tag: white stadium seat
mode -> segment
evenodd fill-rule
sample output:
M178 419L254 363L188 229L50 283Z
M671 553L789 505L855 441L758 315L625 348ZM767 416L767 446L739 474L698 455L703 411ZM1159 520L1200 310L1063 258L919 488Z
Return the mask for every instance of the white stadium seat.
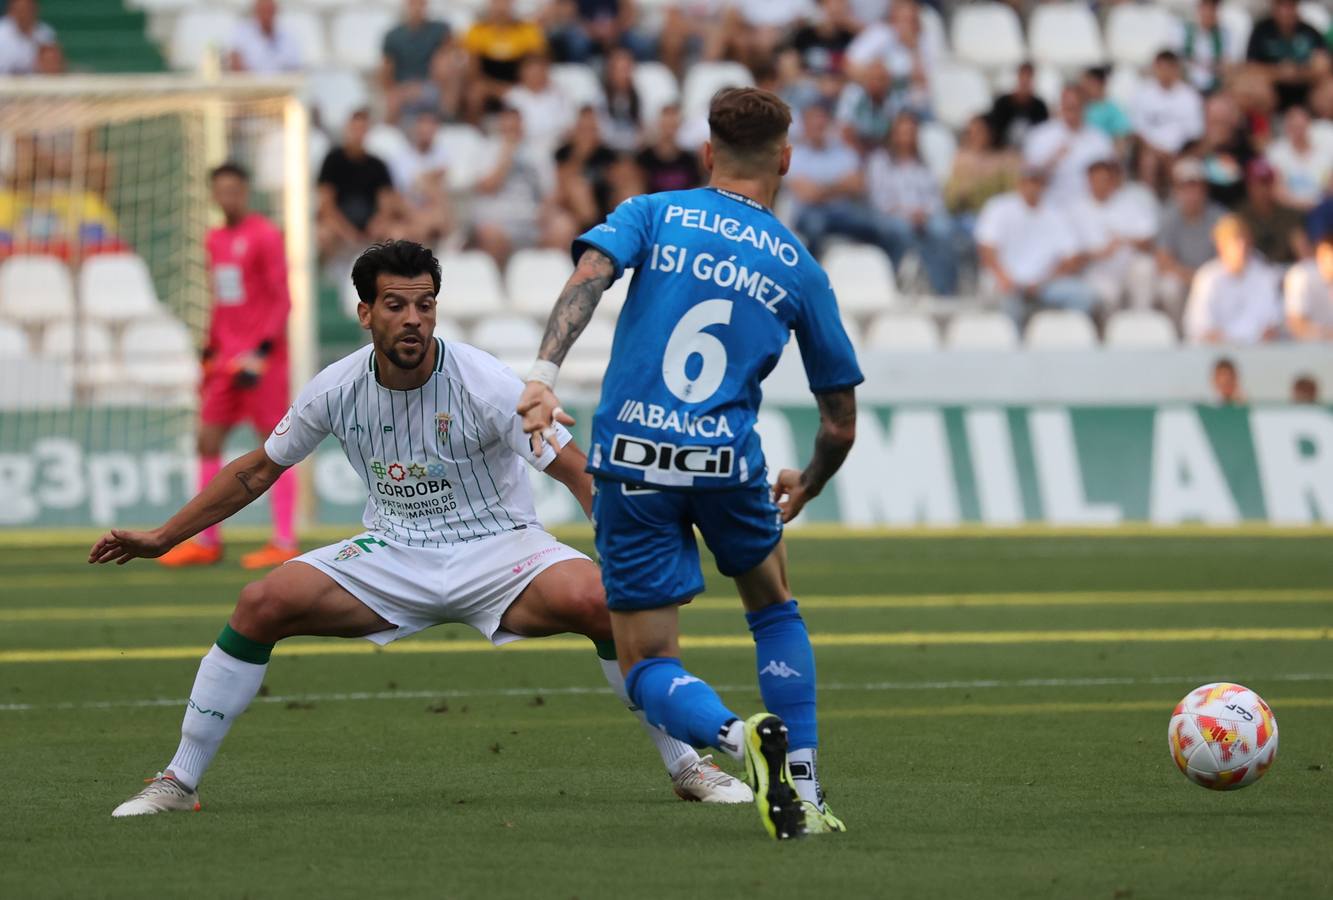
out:
M1243 2L1225 2L1219 7L1218 17L1221 24L1233 35L1241 57L1243 57L1253 26L1254 18Z
M348 68L330 68L311 73L306 82L305 96L318 115L319 124L333 134L340 134L351 114L370 103L370 96L363 78L356 70Z
M1033 59L1039 63L1049 64L1069 73L1104 63L1106 56L1096 18L1085 4L1069 2L1037 6L1029 21L1029 39Z
M951 128L960 129L974 116L988 111L992 104L992 94L990 84L980 70L966 64L953 63L939 65L932 74L930 84L933 108L938 119Z
M1118 104L1124 109L1128 109L1145 82L1145 78L1138 71L1136 67L1125 63L1120 63L1115 66L1108 77L1106 87L1106 97Z
M486 173L485 169L493 159L484 152L488 142L483 133L475 127L467 125L447 125L441 127L435 142L444 150L448 166L447 175L450 188L456 191L470 190Z
M512 256L506 267L506 284L507 294L515 310L543 320L548 316L560 291L573 271L573 265L569 254L556 249L529 249L519 251Z
M390 8L345 8L334 17L331 28L331 45L333 57L341 64L353 67L364 72L372 71L380 65L384 35L397 23L398 13Z
M610 357L616 327L609 321L604 319L592 319L571 350L561 369L562 379L567 378L583 386L596 386L600 383Z
M934 351L939 349L941 343L939 330L934 320L924 313L882 313L872 321L866 337L866 345L869 350L894 352L911 351Z
M30 344L26 333L21 327L8 322L0 321L0 359L20 359L28 356L30 352Z
M496 316L480 322L473 330L471 343L491 354L516 371L534 359L543 335L542 329L529 318L522 316Z
M551 67L551 80L562 95L577 109L587 106L592 106L600 109L605 106L605 94L601 83L593 69L589 66L582 64L559 64Z
M1333 24L1333 13L1328 6L1326 0L1322 3L1315 0L1303 0L1298 6L1300 18L1322 34L1326 33Z
M822 265L827 273L844 317L878 313L892 309L897 303L896 281L888 256L879 248L871 245L846 244L830 247L824 254Z
M465 329L456 321L448 318L437 318L435 330L435 335L447 343L466 343Z
M79 274L79 294L83 311L88 318L108 322L118 322L160 315L162 311L148 268L143 259L132 253L95 255L85 261Z
M172 67L181 70L194 70L199 68L210 48L220 55L226 50L238 20L237 14L231 10L205 7L188 9L176 19L169 42L168 55Z
M1119 4L1111 8L1106 21L1105 36L1106 45L1111 61L1132 66L1143 67L1150 63L1160 50L1172 48L1178 28L1177 20L1166 10L1159 6L1147 5Z
M1178 343L1175 326L1169 317L1157 310L1125 310L1113 314L1106 323L1105 346L1112 348L1154 349L1175 347Z
M42 330L40 355L49 358L72 361L77 353L80 360L99 362L114 359L114 342L109 327L100 323L86 320L77 331L74 321L62 320L51 323Z
M678 81L670 69L659 61L637 63L633 75L633 82L640 101L640 114L641 124L650 128L655 124L663 107L680 101L680 89Z
M923 161L939 184L944 184L950 175L957 148L957 140L952 130L939 122L928 121L921 123L918 132L918 150Z
M193 339L187 327L179 320L166 316L159 317L133 322L126 327L120 342L120 357L128 381L145 387L177 389L197 382L199 368Z
M1091 319L1083 312L1072 310L1047 309L1036 312L1028 323L1024 337L1026 347L1030 349L1059 350L1082 350L1097 347L1097 334Z
M323 21L319 15L307 9L283 9L277 16L278 26L286 30L292 35L300 49L301 66L307 69L324 65L328 57L327 41Z
M723 88L753 86L754 82L752 74L746 66L735 62L707 62L696 64L689 68L682 89L682 111L685 118L706 117L709 106L714 95Z
M1019 342L1018 331L1012 319L1003 313L991 311L964 312L954 314L945 328L945 346L951 350L975 350L1004 351L1017 349Z
M449 253L436 251L441 261L442 275L441 300L444 311L449 315L465 321L472 321L503 311L506 306L499 270L491 256L480 250Z
M953 15L951 31L953 55L959 60L986 69L1006 69L1015 67L1025 60L1027 55L1020 19L1011 7L1000 2L982 2L957 8Z
M365 145L368 152L386 163L396 158L411 147L405 134L398 128L392 125L384 123L375 123L369 130L366 137Z
M613 320L617 318L627 299L629 287L635 274L635 269L626 269L622 276L605 291L597 306L595 314L607 319Z
M0 265L0 313L12 320L24 323L42 323L72 316L75 310L73 286L67 266L60 259L48 256L26 255L12 257Z

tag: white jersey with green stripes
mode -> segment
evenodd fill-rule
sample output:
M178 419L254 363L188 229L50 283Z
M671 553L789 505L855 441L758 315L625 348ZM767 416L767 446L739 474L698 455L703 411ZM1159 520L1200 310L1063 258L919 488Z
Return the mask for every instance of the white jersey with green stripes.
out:
M541 457L534 456L515 410L523 385L514 373L489 354L468 345L436 339L436 368L420 388L404 391L387 389L378 382L372 346L366 346L324 369L306 387L264 444L269 459L290 467L310 455L329 434L337 438L369 492L363 519L366 528L409 546L436 546L474 540L538 524L525 464L543 471L556 454L548 446ZM562 447L572 436L561 428L558 443Z

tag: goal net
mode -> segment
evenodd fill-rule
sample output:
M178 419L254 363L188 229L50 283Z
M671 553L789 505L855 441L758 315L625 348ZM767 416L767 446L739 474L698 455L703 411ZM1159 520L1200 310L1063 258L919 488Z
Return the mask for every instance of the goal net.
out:
M203 244L206 230L220 220L209 196L208 170L225 160L239 162L252 173L252 205L285 229L293 306L290 328L293 385L305 382L314 364L306 113L293 81L227 79L226 83L174 76L76 77L0 81L0 318L0 527L152 523L171 513L194 490L196 389L211 300ZM243 432L229 448L233 453L257 439Z

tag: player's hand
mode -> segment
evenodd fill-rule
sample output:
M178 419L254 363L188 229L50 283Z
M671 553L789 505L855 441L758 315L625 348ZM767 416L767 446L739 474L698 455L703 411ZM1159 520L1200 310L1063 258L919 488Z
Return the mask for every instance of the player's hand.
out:
M530 380L526 385L517 405L517 411L523 418L523 428L531 437L531 444L534 454L540 456L543 451L543 445L549 443L557 452L559 448L555 441L555 422L568 426L575 424L575 420L560 407L558 399L552 389L544 383Z
M801 472L793 469L783 469L778 473L773 488L773 500L778 506L781 513L783 523L790 523L802 510L808 501L814 498L815 493L810 492L803 479Z
M90 552L88 562L92 564L102 564L114 561L118 565L122 565L136 558L158 558L171 549L171 545L157 530L149 531L113 530L96 542Z
M243 389L251 388L257 384L265 371L266 365L265 359L260 355L252 353L237 358L232 362L233 382L235 387Z

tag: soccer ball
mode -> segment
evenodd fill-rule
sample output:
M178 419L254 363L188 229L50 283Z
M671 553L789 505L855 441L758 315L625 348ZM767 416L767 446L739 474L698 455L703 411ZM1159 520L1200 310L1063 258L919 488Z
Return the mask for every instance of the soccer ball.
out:
M1210 683L1191 691L1176 706L1169 723L1168 742L1173 760L1182 773L1194 783L1213 790L1234 790L1254 783L1272 766L1278 747L1278 730L1275 717L1266 702L1247 687L1232 683Z

